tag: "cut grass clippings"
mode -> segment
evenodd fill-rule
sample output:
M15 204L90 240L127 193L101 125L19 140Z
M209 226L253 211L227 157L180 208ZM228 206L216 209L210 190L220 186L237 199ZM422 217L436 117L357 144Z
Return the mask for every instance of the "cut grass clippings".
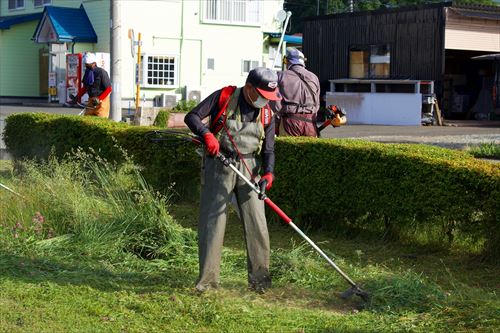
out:
M346 273L373 294L369 304L362 304L359 299L341 300L337 294L350 286L289 228L271 222L269 227L272 246L271 265L273 288L261 296L246 289L246 259L242 228L235 215L231 214L228 222L222 261L221 289L198 295L193 288L198 266L196 238L197 203L181 203L171 207L168 198L151 191L134 166L117 167L81 152L64 161L51 160L46 164L23 163L21 174L15 176L5 167L0 176L0 181L24 195L24 200L5 191L0 192L0 331L13 332L406 332L496 332L500 326L498 290L499 267L476 263L464 253L433 251L416 246L361 239L347 240L319 231L308 234Z

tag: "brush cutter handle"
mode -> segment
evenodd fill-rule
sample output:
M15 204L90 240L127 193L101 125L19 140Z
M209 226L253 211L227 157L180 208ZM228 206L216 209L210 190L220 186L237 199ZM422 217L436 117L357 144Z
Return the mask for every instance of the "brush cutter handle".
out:
M266 189L268 183L267 180L261 180L258 184L260 193L259 194L259 199L261 200L265 200L267 197L265 193Z

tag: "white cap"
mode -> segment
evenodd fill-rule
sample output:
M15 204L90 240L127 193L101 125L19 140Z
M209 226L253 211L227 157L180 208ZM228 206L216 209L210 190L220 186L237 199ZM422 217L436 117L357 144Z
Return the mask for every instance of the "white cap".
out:
M89 64L96 63L97 59L95 54L90 52L86 52L83 56L83 63L85 64Z

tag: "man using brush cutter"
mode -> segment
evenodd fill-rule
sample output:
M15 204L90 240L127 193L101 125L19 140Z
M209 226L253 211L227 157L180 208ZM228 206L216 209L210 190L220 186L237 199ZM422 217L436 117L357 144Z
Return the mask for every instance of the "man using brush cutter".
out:
M198 231L199 241L199 277L195 288L202 292L208 289L217 287L219 282L221 254L226 221L227 207L234 192L244 229L247 252L248 286L252 289L260 293L272 285L269 270L270 245L264 208L264 203L253 190L232 171L214 158L220 152L229 157L239 171L269 190L274 180L273 172L275 159L274 152L274 141L275 129L274 118L268 104L270 100L279 100L281 97L278 91L277 75L271 70L264 68L256 68L249 72L245 85L240 88L229 86L213 93L204 100L186 116L185 121L193 133L203 138L205 150L202 167L202 188ZM201 120L210 118L207 127ZM259 176L261 169L264 175Z
M339 106L331 105L326 108L320 108L320 85L318 77L312 72L306 69L306 59L303 53L296 48L288 47L284 59L285 70L277 73L279 90L282 97L282 101L273 101L269 104L276 115L276 134L280 136L299 136L320 137L320 132L330 125L334 127L338 127L346 122L345 112Z

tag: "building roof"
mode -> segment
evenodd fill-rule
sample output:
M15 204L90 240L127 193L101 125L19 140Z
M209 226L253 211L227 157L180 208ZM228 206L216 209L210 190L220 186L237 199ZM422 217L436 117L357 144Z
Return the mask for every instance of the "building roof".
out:
M39 22L32 39L36 42L41 42L43 29L48 29L56 36L54 36L57 42L78 42L97 43L98 37L82 4L79 8L73 8L49 6L45 7L42 17Z
M10 16L0 17L0 30L10 29L10 27L14 25L32 21L37 20L38 20L42 17L42 13L35 13L33 14L29 14Z

